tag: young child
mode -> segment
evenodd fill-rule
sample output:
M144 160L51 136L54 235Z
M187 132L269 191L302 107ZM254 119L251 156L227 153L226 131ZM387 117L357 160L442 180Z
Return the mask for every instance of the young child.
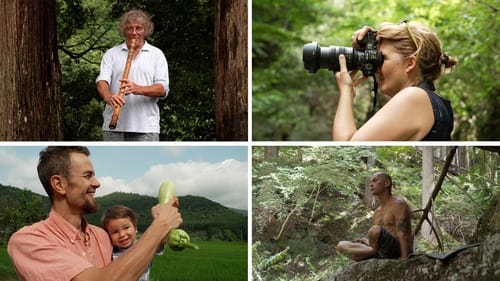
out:
M136 241L137 225L137 216L130 208L120 205L115 205L106 210L103 214L101 220L102 225L108 233L113 245L113 255L112 259L114 260L133 246ZM152 263L150 263L138 281L150 281L149 277ZM156 254L161 255L163 254L164 246L162 243L157 249Z

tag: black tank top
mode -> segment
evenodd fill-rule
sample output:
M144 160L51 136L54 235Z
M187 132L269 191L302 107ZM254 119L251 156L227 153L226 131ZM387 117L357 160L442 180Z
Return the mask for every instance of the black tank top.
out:
M427 135L421 141L451 141L451 133L453 129L454 125L454 118L452 110L450 101L439 96L434 92L435 88L432 81L422 81L416 86L424 90L425 90L430 99L434 114L434 123L431 129Z

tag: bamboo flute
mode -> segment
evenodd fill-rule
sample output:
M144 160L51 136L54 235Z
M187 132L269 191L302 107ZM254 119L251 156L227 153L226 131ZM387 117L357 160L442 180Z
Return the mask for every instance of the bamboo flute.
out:
M128 50L128 54L122 78L122 80L128 79L128 75L130 70L132 60L134 51L135 49L136 39L131 39L129 48ZM116 128L119 115L121 110L121 106L116 106L114 110L112 117L109 124L109 129L113 130ZM120 85L120 89L119 94L122 99L125 94L125 90L123 87L124 82L122 81Z

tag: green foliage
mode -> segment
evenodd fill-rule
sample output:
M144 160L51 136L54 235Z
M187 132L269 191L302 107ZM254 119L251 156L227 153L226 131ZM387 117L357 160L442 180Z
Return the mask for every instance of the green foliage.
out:
M322 86L305 94L301 92L304 87L304 74L301 70L300 48L305 40L300 32L306 25L320 22L319 16L332 9L323 1L306 1L302 0L288 1L264 1L252 1L253 16L252 23L252 60L253 68L252 75L253 109L253 140L281 140L294 139L292 134L297 126L309 134L309 138L300 139L318 139L318 130L311 130L303 121L309 118L324 131L328 130L328 125L314 118L319 114L324 114L324 110L332 105L324 99L318 99L318 93L331 91Z
M272 256L259 262L256 268L259 271L266 270L270 268L275 266L280 263L284 260L289 249L289 247L286 248L273 256Z
M500 122L500 116L497 109L500 104L498 96L500 85L496 77L500 68L498 45L498 35L491 34L491 30L499 30L500 22L497 17L499 7L494 5L492 1L458 1L444 1L431 6L434 13L430 13L429 24L436 27L436 31L440 36L445 51L459 59L459 65L452 75L444 75L438 86L442 89L441 92L451 99L458 121L457 127L454 134L457 140L498 140L500 136L497 129ZM422 10L420 16L425 17Z
M333 271L351 261L335 252L335 246L339 241L364 237L371 224L371 206L366 206L363 199L366 178L376 171L386 171L392 176L394 185L393 193L406 199L412 210L420 209L422 192L422 155L418 147L381 146L377 147L279 147L279 158L264 160L264 147L253 146L252 192L253 222L253 275L255 280L325 280ZM490 203L500 192L498 177L499 155L482 149L462 147L462 157L469 159L470 166L459 161L454 162L436 200L433 217L440 224L445 250L470 242L478 219ZM417 235L416 240L416 251L437 251L436 246L428 244ZM434 163L436 181L442 169L443 159L436 157ZM415 213L413 224L420 218L420 213ZM374 166L367 165L373 156Z
M256 0L251 2L253 7L252 52L253 66L252 81L253 140L330 140L332 123L338 97L336 84L331 72L322 69L315 74L309 74L304 70L301 55L303 44L316 40L323 46L334 45L349 46L352 33L364 25L376 27L383 22L399 22L403 19L418 21L428 25L439 35L444 52L458 58L460 63L453 73L443 75L437 82L439 94L451 100L455 116L455 126L453 138L457 140L494 140L499 138L497 127L500 122L498 110L500 85L496 78L499 68L497 34L490 31L499 29L498 8L489 1L454 0L438 1L419 0L415 1L335 1L309 0L282 1ZM371 82L366 82L358 87L354 109L358 127L366 121L366 114L370 109L372 96L370 92Z
M86 0L74 1L58 1L58 24L59 58L61 65L62 79L61 84L63 99L64 133L65 140L84 141L102 140L102 112L104 108L104 103L97 92L95 80L99 72L100 59L105 51L122 40L116 29L117 23L117 18L110 18L111 4L107 1Z
M82 0L78 0L76 1L56 1L57 8L59 12L58 15L59 19L58 24L58 39L63 42L69 39L76 30L83 28L84 24L86 23L86 19L89 15L87 10L82 6Z
M50 203L48 198L43 198L31 192L32 191L18 189L13 187L0 185L1 190L0 205L0 224L3 228L0 228L0 245L6 245L11 234L18 230L20 228L33 222L44 219L50 208Z
M254 276L260 276L261 280L292 280L294 274L314 274L333 265L332 260L334 240L346 235L340 230L352 228L355 232L363 228L363 223L358 222L354 223L348 222L355 217L365 217L368 210L359 206L360 201L358 195L365 180L363 174L366 166L362 159L373 154L368 148L360 147L280 147L280 156L276 163L261 161L263 147L253 147L254 158L252 186L254 233L254 252L257 256L254 261ZM260 271L258 264L263 264ZM362 175L357 177L353 173Z
M283 250L273 255L268 252L261 253L262 249L261 248L261 242L257 240L252 246L252 275L255 280L263 280L261 273L266 271L270 269L274 269L286 266L286 264L290 262L290 259L287 259L287 253L290 247L287 247Z
M213 56L215 0L170 1L167 6L163 1L151 0L144 1L84 0L77 1L61 0L58 4L59 10L58 16L59 58L61 62L65 140L102 140L102 113L104 103L96 91L95 80L99 72L99 63L105 51L124 40L116 29L120 17L124 12L132 8L142 8L153 16L155 31L149 41L164 52L169 65L170 91L167 98L159 102L161 116L160 127L160 140L186 141L215 140L215 102Z
M9 281L13 281L18 280L12 263L7 253L7 249L4 247L0 247L0 280Z

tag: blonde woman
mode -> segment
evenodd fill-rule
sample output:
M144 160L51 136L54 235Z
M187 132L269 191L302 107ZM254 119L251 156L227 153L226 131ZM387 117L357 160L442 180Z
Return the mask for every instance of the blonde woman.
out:
M356 128L354 117L353 106L355 94L355 86L368 78L366 77L355 78L356 70L348 74L344 55L339 55L340 69L335 75L339 89L340 95L333 126L333 139L341 141L417 141L421 140L442 141L451 140L451 133L453 129L453 114L450 102L436 94L433 82L439 78L444 68L451 68L457 63L456 59L442 52L439 39L435 33L427 27L419 23L406 21L399 24L383 23L377 31L377 48L382 54L384 62L374 75L382 93L390 98L386 104L364 124L360 128ZM372 28L367 26L355 32L352 38L354 48L359 48L357 41L363 39Z

